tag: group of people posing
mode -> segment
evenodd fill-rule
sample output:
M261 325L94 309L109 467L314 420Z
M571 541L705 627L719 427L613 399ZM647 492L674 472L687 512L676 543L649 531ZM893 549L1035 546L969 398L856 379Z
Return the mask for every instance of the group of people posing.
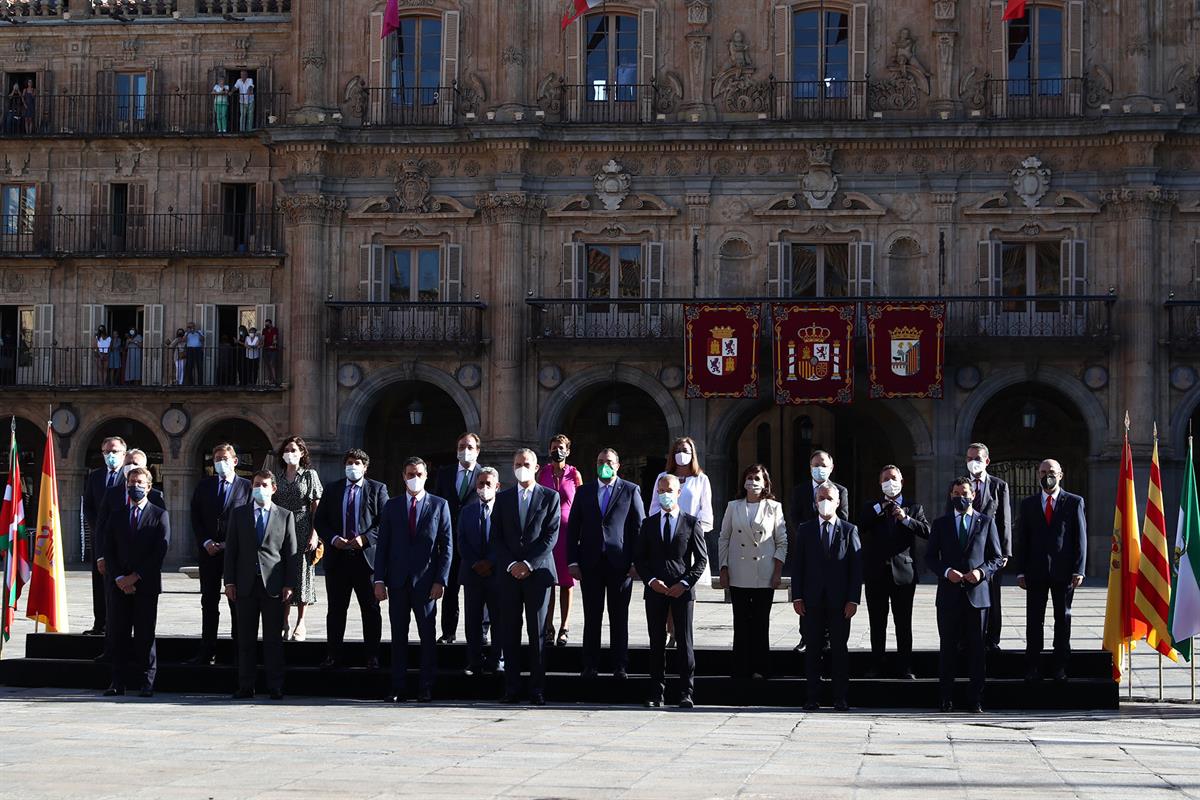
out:
M351 596L361 609L367 668L378 669L384 603L391 623L391 702L433 699L438 644L456 640L461 588L468 675L504 671L503 703L520 702L522 628L527 638L528 698L533 705L544 704L545 649L569 641L570 591L579 582L584 609L583 678L597 677L602 667L619 680L628 677L629 611L635 581L642 583L650 650L650 708L663 704L667 648L675 647L681 708L694 706L693 604L710 559L706 536L713 528L711 489L690 437L675 440L647 508L637 485L620 477L620 454L608 447L596 454L596 480L585 481L569 461L571 440L554 436L546 465L531 448L515 451L509 471L481 465L479 435L467 432L457 440L457 461L432 474L421 457L406 459L403 494L390 498L387 485L367 477L371 458L359 448L344 453L342 479L323 488L303 440L291 436L278 450L284 474L261 470L248 480L237 475L237 453L226 443L213 450L213 474L199 483L190 504L202 593L202 640L193 664L214 662L222 592L229 603L238 655L238 699L254 696L256 637L261 622L270 697L283 697L283 639L304 639L303 612L315 599L315 564L323 561L327 603L327 670L344 665L343 646ZM733 608L735 675L750 679L770 677L769 625L772 602L786 575L805 653L809 709L818 707L823 652L829 649L834 708L848 708L848 637L865 585L875 677L884 673L888 612L895 619L895 676L911 679L913 597L918 577L913 543L927 540L925 563L938 580L936 604L941 646L942 709L949 712L960 650L969 662L968 710L981 711L986 652L1000 648L1000 575L1011 566L1014 539L1008 485L988 472L988 448L978 442L967 449L967 475L951 482L943 515L930 522L922 506L906 501L900 468L882 467L879 492L851 524L849 491L832 480L833 458L823 450L812 453L810 478L792 489L788 510L776 499L767 466L754 464L743 469L738 498L728 504L717 539L717 584L728 591ZM154 621L170 527L161 494L152 489L143 454L114 437L103 442L104 466L89 476L84 514L96 536L96 633L105 630L114 674L108 694L125 693L127 660L133 659L144 695L152 694L155 674ZM1054 652L1047 674L1066 680L1072 593L1082 583L1086 554L1085 502L1062 488L1062 467L1050 458L1039 465L1040 492L1022 501L1015 525L1021 553L1016 582L1027 592L1027 679L1042 678L1043 619L1048 598L1054 605ZM408 675L408 633L415 619L421 658L415 686ZM605 609L610 629L607 657L600 643ZM561 618L557 639L552 618L556 586ZM298 608L296 628L288 628L289 608Z

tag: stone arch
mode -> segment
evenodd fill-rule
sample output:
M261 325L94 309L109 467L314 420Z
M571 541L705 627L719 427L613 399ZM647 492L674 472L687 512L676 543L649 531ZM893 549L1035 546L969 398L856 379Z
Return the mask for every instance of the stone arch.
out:
M1181 459L1186 458L1188 431L1188 424L1200 405L1200 382L1184 395L1183 399L1177 404L1171 416L1168 442L1176 456Z
M87 447L95 436L102 432L105 425L117 420L128 419L143 425L156 440L165 460L169 449L164 446L165 439L160 432L160 420L150 411L142 406L131 404L109 413L98 416L77 431L71 438L81 445L76 452L76 459L87 459Z
M568 377L551 394L541 409L538 436L539 444L548 442L551 436L559 432L570 407L580 393L592 387L612 383L625 383L642 390L653 399L663 413L671 439L685 435L683 415L671 394L654 376L633 367L618 364L613 366L599 366L583 370Z
M340 409L338 421L338 449L343 450L355 445L362 437L369 417L383 390L396 383L418 381L429 383L444 391L457 405L462 415L467 430L480 432L481 420L477 405L468 392L450 375L440 370L418 363L407 363L374 371L357 387L348 400Z
M194 448L197 443L208 435L212 429L222 422L228 421L235 416L227 409L218 406L204 411L193 417L188 431L186 435L188 444L180 451L185 451L189 448ZM236 416L246 420L254 425L275 444L274 440L277 433L275 429L277 422L265 416L257 409L242 407L237 410Z

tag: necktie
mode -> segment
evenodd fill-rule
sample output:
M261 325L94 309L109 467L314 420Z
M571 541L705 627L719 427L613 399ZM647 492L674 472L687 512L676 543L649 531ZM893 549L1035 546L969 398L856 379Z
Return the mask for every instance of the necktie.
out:
M669 547L671 543L671 520L672 518L670 514L664 514L663 535L664 545Z
M266 513L262 508L256 510L256 532L258 544L261 548L265 540L266 532Z
M458 492L460 497L460 500L465 498L467 494L469 472L465 469L461 471L461 476L458 488Z
M966 548L970 530L970 517L965 514L961 516L960 522L959 539L960 547L965 550Z
M611 484L606 484L602 493L601 506L602 515L605 515L611 498Z
M1045 507L1045 515L1046 523L1048 526L1052 523L1053 513L1053 495L1047 495Z
M982 513L984 500L983 495L983 484L982 480L975 480L975 491L971 506L977 511L981 511Z
M520 493L519 511L521 528L524 528L526 524L529 500L529 489L522 489Z
M130 523L131 530L137 530L140 514L139 506L135 505L131 506Z
M828 522L822 523L823 535L823 543L826 554L830 554L832 547L832 524Z
M227 501L228 482L222 479L218 484L218 499L221 506L224 507Z
M357 536L357 526L356 497L358 486L353 483L349 485L347 492L343 538L349 539Z
M482 504L480 526L485 547L489 544L490 532L490 507L487 503Z
M411 497L408 513L409 530L410 538L415 537L417 525L417 497Z
M112 470L108 473L107 482L107 487L111 488L117 485L117 479L118 471Z

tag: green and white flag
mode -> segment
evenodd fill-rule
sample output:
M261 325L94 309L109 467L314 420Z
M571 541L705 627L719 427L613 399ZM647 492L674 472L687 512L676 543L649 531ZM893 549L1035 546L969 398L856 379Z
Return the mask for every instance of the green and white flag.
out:
M1189 439L1187 461L1176 535L1175 553L1178 567L1174 570L1170 608L1169 629L1177 651L1190 662L1192 656L1192 638L1200 634L1200 507L1198 503L1191 436Z

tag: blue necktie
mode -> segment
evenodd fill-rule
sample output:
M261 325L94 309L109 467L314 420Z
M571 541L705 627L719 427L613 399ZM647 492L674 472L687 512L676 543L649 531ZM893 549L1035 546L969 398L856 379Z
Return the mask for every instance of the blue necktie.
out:
M481 510L481 520L480 525L485 547L489 544L490 532L490 506L484 503Z
M256 509L256 531L258 544L261 548L265 540L266 532L266 512L262 509Z
M220 479L218 485L218 499L223 509L226 503L228 484L224 479Z
M602 515L606 514L611 497L611 492L612 486L610 484L605 485L601 503L601 507Z

